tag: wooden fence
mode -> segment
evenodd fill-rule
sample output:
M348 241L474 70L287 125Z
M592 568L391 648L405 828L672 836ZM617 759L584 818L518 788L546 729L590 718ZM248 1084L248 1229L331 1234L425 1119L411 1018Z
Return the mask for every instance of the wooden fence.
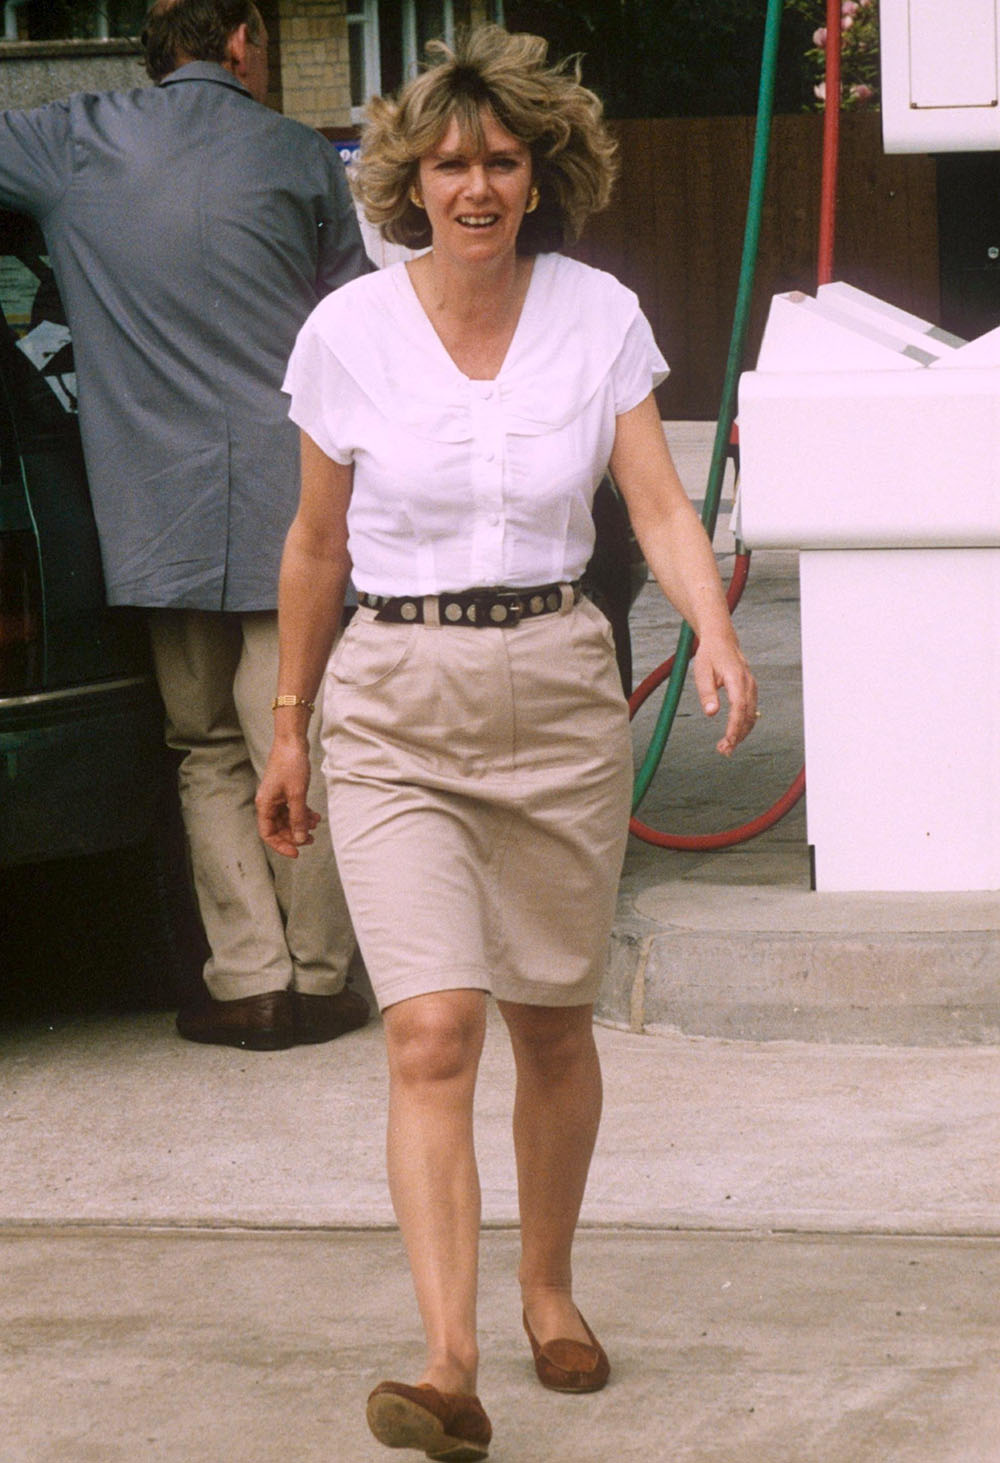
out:
M592 220L575 255L612 272L637 292L672 369L659 394L663 416L673 419L714 419L718 413L737 289L753 149L753 119L728 117L708 119L672 118L615 123L621 146L621 175L611 209ZM937 211L934 161L924 156L884 156L877 115L847 114L842 119L835 276L936 322L939 308ZM815 291L823 119L817 115L787 115L774 118L756 283L746 354L747 368L754 363L771 295L793 289Z

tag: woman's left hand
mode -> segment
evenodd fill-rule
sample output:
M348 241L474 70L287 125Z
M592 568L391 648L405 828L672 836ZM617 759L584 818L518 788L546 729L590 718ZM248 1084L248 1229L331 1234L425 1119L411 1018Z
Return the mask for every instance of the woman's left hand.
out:
M754 728L759 715L757 708L757 684L737 644L701 640L693 662L694 680L703 710L710 717L718 714L721 704L718 690L724 689L729 708L725 733L715 746L722 755L729 756Z

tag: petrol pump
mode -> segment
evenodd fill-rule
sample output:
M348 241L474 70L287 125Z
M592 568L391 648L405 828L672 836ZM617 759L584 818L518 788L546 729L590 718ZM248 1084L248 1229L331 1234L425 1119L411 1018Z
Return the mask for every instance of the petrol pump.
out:
M750 549L795 548L800 555L807 826L817 890L943 891L1000 889L1000 328L968 341L848 285L831 280L812 296L797 293L774 298L755 370L743 374L739 388L741 468L739 535ZM937 0L881 0L883 141L887 151L967 152L1000 150L1000 0L963 0L961 18Z

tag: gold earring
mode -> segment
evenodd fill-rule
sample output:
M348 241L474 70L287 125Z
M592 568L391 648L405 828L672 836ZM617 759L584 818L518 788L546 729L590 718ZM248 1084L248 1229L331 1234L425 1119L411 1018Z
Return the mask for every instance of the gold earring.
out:
M538 206L540 196L538 186L532 185L529 194L528 201L525 208L525 212L530 214L535 211Z
M409 191L409 197L411 202L419 209L424 209L424 204L417 186L413 184Z

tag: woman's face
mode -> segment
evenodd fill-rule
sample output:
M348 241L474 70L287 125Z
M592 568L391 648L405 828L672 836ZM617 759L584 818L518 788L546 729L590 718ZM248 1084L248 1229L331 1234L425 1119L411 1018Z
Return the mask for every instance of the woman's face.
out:
M529 147L506 131L485 106L482 110L483 148L478 150L453 117L437 146L420 159L417 184L432 232L434 249L468 262L489 262L515 252L516 240L528 200L532 179L532 161Z

